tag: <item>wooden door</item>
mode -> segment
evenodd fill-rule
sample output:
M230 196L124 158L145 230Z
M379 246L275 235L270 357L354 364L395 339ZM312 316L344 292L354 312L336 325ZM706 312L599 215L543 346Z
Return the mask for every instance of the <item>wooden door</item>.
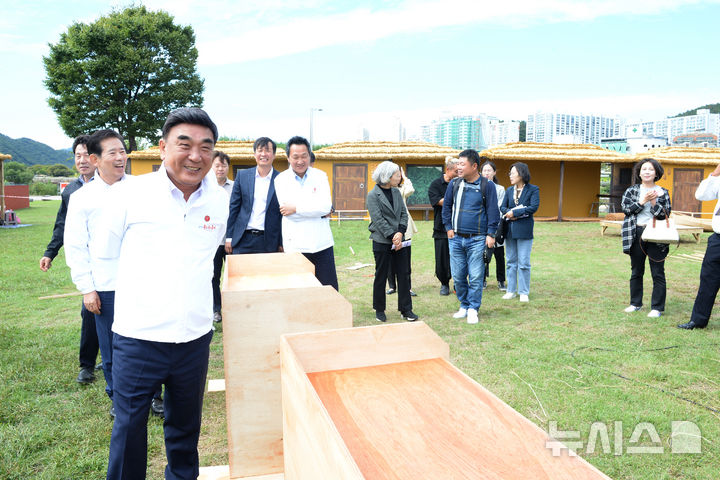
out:
M367 193L367 164L335 164L333 167L333 203L335 210L365 210L365 206Z
M704 169L678 169L674 169L673 182L672 210L686 212L701 212L701 202L695 198L695 192L703 177Z

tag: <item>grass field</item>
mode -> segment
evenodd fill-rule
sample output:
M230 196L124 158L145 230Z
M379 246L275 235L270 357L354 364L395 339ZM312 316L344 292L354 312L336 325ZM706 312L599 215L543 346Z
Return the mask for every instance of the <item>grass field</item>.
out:
M491 282L483 297L479 325L469 325L450 316L458 307L455 297L439 297L434 267L430 222L418 222L419 232L413 240L413 267L414 311L450 345L451 359L457 366L547 432L552 422L559 431L579 431L578 453L614 479L718 479L720 468L720 337L717 312L706 330L682 331L674 326L688 319L697 287L700 264L677 256L682 253L704 252L706 233L698 245L686 240L666 263L668 294L665 316L652 320L645 317L648 309L629 315L621 311L628 303L629 258L621 252L619 235L600 236L598 224L537 223L532 258L532 284L529 304L501 300L491 265ZM50 237L58 202L33 202L31 208L17 212L23 222L34 226L0 231L0 479L103 479L112 424L102 379L87 387L76 384L80 296L38 301L38 296L74 292L62 251L47 274L40 271L37 264ZM353 304L354 326L375 324L371 298L373 266L352 271L345 268L358 262L373 263L366 222L345 222L334 226L337 266L341 291ZM206 394L200 450L202 465L227 464L223 393ZM700 427L702 454L672 453L672 421L690 421ZM149 420L149 479L163 478L164 456L161 420ZM209 378L223 378L221 326L213 340ZM607 428L609 443L605 449L598 435L594 449L588 448L592 423L595 432ZM388 321L402 321L392 308L395 297L388 298ZM633 447L659 447L662 453L633 453ZM649 303L650 279L647 271L645 300ZM660 439L656 444L650 434L656 431ZM643 432L642 422L652 425ZM636 440L632 433L644 433Z

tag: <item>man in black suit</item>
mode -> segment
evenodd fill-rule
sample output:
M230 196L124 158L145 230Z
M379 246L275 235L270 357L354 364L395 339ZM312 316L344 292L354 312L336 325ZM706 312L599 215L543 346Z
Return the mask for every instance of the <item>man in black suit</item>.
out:
M279 172L272 167L276 152L276 143L269 138L260 136L253 145L256 167L239 171L235 179L231 196L225 247L227 254L266 253L282 251L282 230L281 225L282 217L275 191L274 180Z
M457 176L457 164L458 160L454 157L448 156L445 161L445 173L433 181L428 188L428 193L429 201L433 208L434 218L433 234L435 255L435 272L436 276L441 283L440 295L446 296L450 294L449 286L449 282L451 278L449 245L446 231L442 221L442 209L445 195L449 182Z
M46 272L52 267L52 262L58 254L64 242L64 229L67 210L71 194L92 180L95 172L95 167L91 162L87 147L89 135L80 135L74 141L72 147L76 168L80 174L78 178L66 186L61 195L61 204L57 214L52 237L39 263L40 269ZM81 310L81 335L79 355L80 371L77 378L77 382L83 384L92 383L95 379L94 369L99 347L94 314L87 310L83 304Z

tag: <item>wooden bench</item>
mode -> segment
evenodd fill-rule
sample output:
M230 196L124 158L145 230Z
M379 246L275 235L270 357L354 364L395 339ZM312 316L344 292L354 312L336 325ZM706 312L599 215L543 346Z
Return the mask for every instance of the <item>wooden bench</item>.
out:
M431 206L415 205L409 205L408 208L409 212L416 211L422 211L423 213L423 220L428 222L429 218L429 213L433 211L433 207Z
M699 243L700 236L703 232L703 227L698 227L682 225L676 225L679 234L685 234L683 233L691 234L694 238L696 243ZM600 222L601 230L601 235L604 236L606 229L611 228L621 230L623 221L603 220Z

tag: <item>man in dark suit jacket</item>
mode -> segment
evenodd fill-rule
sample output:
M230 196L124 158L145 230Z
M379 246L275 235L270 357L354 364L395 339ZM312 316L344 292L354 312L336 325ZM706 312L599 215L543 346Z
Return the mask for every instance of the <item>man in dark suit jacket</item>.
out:
M44 271L48 271L64 242L64 232L65 220L71 194L93 179L95 167L90 160L87 148L89 135L80 135L74 141L72 147L76 168L80 174L78 178L66 186L61 195L61 204L57 214L52 237L39 263L40 269ZM79 354L80 370L77 380L78 383L85 384L91 383L95 380L94 369L99 347L94 314L87 310L83 304L81 311L81 337Z
M269 138L261 137L256 140L253 147L257 167L239 171L235 179L231 196L225 247L226 252L235 254L256 253L268 253L282 251L282 217L275 191L274 180L279 172L272 167L276 151L276 143Z

